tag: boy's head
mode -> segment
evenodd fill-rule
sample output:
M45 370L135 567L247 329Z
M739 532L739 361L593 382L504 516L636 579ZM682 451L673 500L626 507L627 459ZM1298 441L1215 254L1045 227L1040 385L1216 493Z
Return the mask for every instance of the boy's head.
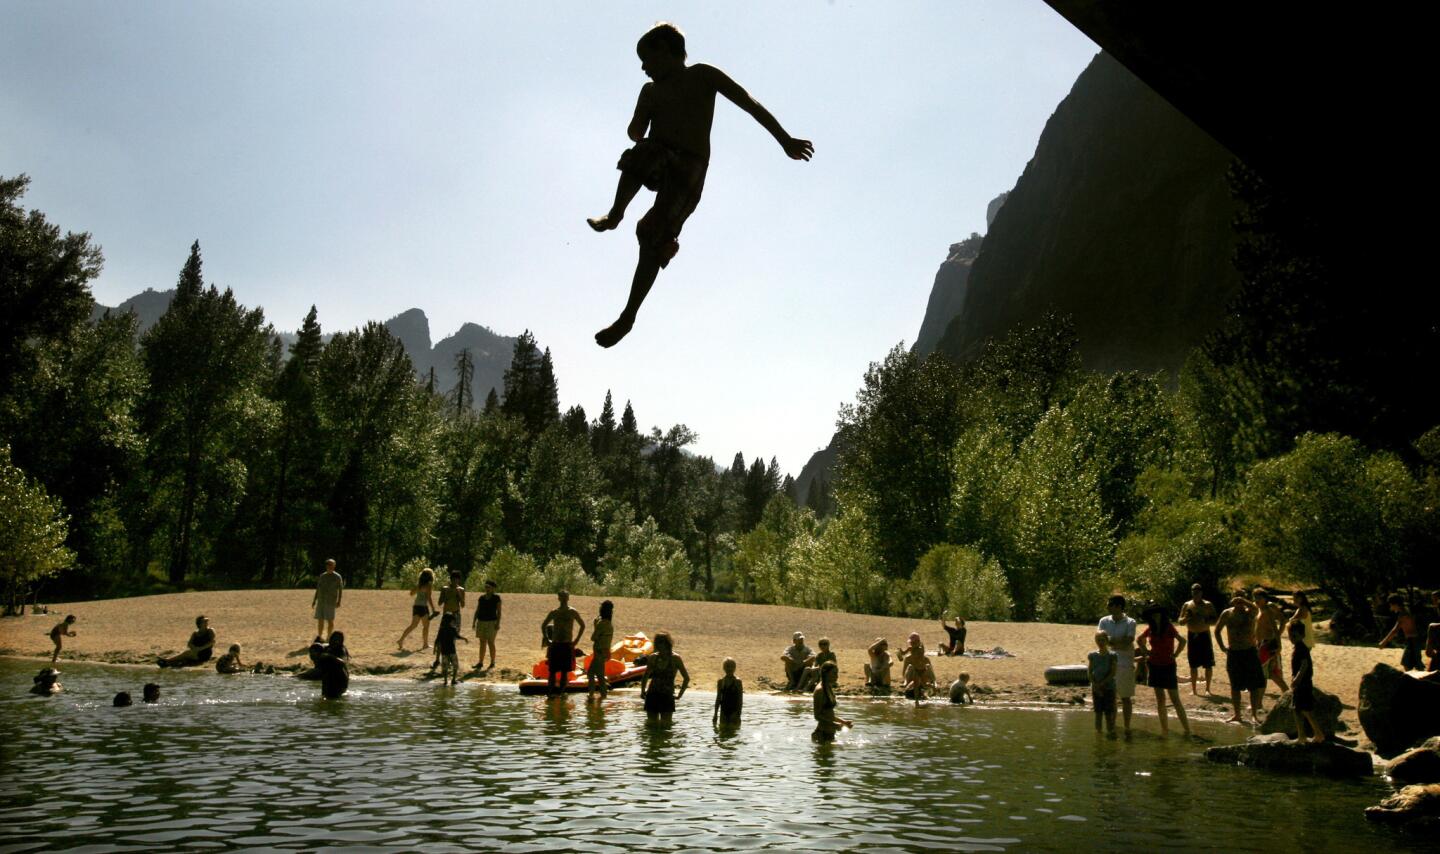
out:
M325 646L319 643L312 643L309 649L309 656L313 662L319 659L317 658L325 652Z
M497 589L497 583L492 579L488 579L483 583L487 593L494 593Z
M608 620L612 618L614 606L612 600L603 600L599 607L599 614L601 618Z
M969 672L961 672L958 677L960 682L967 684L970 678Z
M345 638L343 632L335 631L329 635L329 645L333 648L339 648L344 646Z
M1202 585L1198 583L1193 583L1191 589L1192 597L1196 600L1202 599L1203 594L1203 589Z
M66 615L64 622L67 624L71 624L75 623L77 619L75 615Z
M819 647L821 651L829 651L830 645L830 639L821 637L817 642Z
M160 686L156 683L146 683L143 687L143 693L142 698L144 702L151 703L158 702L160 695Z
M1405 602L1403 597L1399 594L1391 594L1387 600L1389 606L1392 612L1398 612L1403 610Z
M1305 626L1303 622L1296 620L1291 620L1287 626L1287 633L1292 642L1296 644L1300 644L1304 642L1305 632Z
M1108 649L1110 640L1109 635L1103 631L1097 631L1094 637L1094 640L1098 649L1103 652Z
M826 661L821 665L820 674L822 681L827 684L833 684L838 677L838 667L834 661Z
M668 631L658 631L653 640L654 647L658 651L663 650L668 652L673 650L673 639Z
M722 666L724 673L728 676L733 676L735 672L737 664L734 658L728 657L722 661Z
M637 43L636 50L642 64L642 69L645 74L655 80L665 79L684 67L686 53L683 33L671 23L662 22L657 24L644 34Z
M132 699L130 694L124 691L120 691L114 696L112 704L115 707L127 707L132 705Z
M195 624L198 629L203 629L208 622L208 618L202 615L196 617Z
M241 645L237 643L238 644L232 644L229 648L229 652L230 654L238 657L241 653Z
M333 572L335 568L336 564L335 559L327 559L324 565L324 572Z
M1118 616L1124 612L1126 605L1126 601L1123 595L1116 594L1111 596L1107 602L1107 606L1113 616Z

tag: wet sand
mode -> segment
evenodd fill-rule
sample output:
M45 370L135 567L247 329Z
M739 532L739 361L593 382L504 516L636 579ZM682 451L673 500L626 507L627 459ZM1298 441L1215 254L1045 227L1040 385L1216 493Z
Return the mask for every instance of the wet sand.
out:
M311 589L197 592L51 605L49 614L0 619L0 655L50 658L49 630L67 614L76 614L75 638L65 638L64 660L153 665L157 657L181 651L199 613L208 616L217 634L217 658L232 643L241 643L244 663L266 662L280 669L302 668L316 626L310 609ZM820 637L829 637L839 660L841 693L863 693L865 649L877 636L888 637L893 652L911 631L919 631L931 651L946 637L938 622L818 611L780 606L614 598L616 634L669 630L698 690L713 690L724 657L734 657L747 690L763 690L784 679L779 657L794 630L802 631L813 649ZM1041 623L968 622L967 650L1002 648L1014 656L994 659L934 657L935 671L944 685L966 670L980 702L1078 705L1089 700L1085 687L1047 687L1042 672L1050 665L1083 663L1092 646L1094 627ZM410 621L410 599L404 591L349 590L337 614L336 629L344 632L353 658L352 673L421 679L432 662L431 650L420 651L419 627L407 640L407 652L397 651L396 640ZM503 594L504 614L498 639L499 667L488 673L468 673L470 681L518 682L541 656L539 625L556 600L550 594ZM1380 661L1398 666L1400 650L1318 644L1314 651L1317 686L1341 697L1352 736L1360 736L1355 710L1360 677ZM1212 685L1215 695L1195 697L1184 683L1181 695L1191 716L1222 718L1229 715L1229 689L1222 657ZM459 645L462 670L474 666L478 653L470 625L474 595L467 600L464 633L472 642ZM576 596L571 601L588 623L595 617L600 598ZM1143 686L1136 691L1136 711L1154 713L1153 691ZM1266 704L1277 696L1272 684Z

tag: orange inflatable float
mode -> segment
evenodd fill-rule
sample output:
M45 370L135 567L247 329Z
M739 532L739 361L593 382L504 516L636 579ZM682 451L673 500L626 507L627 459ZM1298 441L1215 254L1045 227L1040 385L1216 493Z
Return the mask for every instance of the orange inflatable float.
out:
M612 645L610 657L605 666L607 681L612 688L638 680L647 671L643 659L653 653L653 642L643 633L635 633ZM532 678L524 680L519 684L520 692L527 695L547 693L549 688L549 667L546 659L542 658L532 667ZM586 674L593 660L593 654L587 654L581 659L577 655L577 662L562 689L567 692L582 692L588 689Z

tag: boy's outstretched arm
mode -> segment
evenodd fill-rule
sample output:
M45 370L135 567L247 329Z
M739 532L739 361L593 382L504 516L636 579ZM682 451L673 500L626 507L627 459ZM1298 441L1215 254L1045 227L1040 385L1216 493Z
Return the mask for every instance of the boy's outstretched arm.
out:
M742 87L722 71L712 66L703 65L717 91L737 106L749 114L777 140L791 159L808 161L813 154L814 148L810 141L791 137L769 111L757 101Z

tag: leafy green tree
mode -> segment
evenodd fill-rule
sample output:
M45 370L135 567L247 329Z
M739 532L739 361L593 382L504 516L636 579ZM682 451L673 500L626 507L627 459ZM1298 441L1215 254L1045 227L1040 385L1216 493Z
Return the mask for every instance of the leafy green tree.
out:
M656 519L663 532L683 542L693 534L696 508L699 498L694 477L695 472L684 449L698 440L698 435L684 424L676 424L663 433L657 428L652 429L649 444L651 451L646 460L648 469L646 502L643 506L645 512Z
M525 544L528 551L544 561L561 554L589 556L594 554L599 533L598 502L602 492L602 476L593 459L587 439L570 435L557 423L539 435L532 446L522 488L524 515Z
M16 378L31 372L36 354L64 337L88 316L92 302L88 284L100 271L104 260L99 247L91 245L89 233L67 233L62 237L58 226L50 223L40 211L25 212L19 203L30 183L27 175L11 178L0 177L0 399L8 395Z
M1224 591L1223 582L1242 568L1238 537L1232 526L1233 506L1223 500L1192 496L1187 486L1187 475L1174 469L1150 469L1137 480L1137 492L1148 502L1130 533L1117 546L1117 564L1125 589L1139 598L1177 604L1189 598L1191 585L1198 582L1211 598Z
M224 526L243 492L246 473L235 452L256 425L262 402L261 385L269 367L270 331L260 310L248 310L238 304L231 291L203 287L199 241L195 242L180 274L177 291L166 312L141 339L141 355L151 381L140 403L141 424L148 441L146 466L151 479L152 515L169 537L168 575L171 585L182 585L191 571L197 552L206 557L214 535Z
M51 496L12 462L8 445L0 444L0 580L3 580L7 614L19 613L26 593L32 585L72 565L75 556L64 544L67 536L66 519L61 502Z
M1079 384L1073 397L1064 409L1064 416L1077 422L1076 434L1081 440L1073 452L1094 461L1101 505L1117 532L1123 535L1146 502L1135 491L1135 482L1143 470L1167 462L1174 442L1174 427L1169 402L1157 377L1125 372L1109 375L1092 375Z
M522 593L543 592L545 585L545 580L537 563L533 557L520 551L509 545L505 545L496 550L487 563L484 569L483 578L472 578L469 585L475 587L484 579L494 580L502 593Z
M445 425L441 443L443 459L440 512L435 531L435 552L438 558L467 577L504 539L502 527L502 501L521 468L520 462L529 443L518 420L495 411L487 415L468 415L450 421Z
M1307 434L1300 437L1292 452L1257 463L1249 474L1240 502L1241 551L1253 569L1303 583L1314 583L1347 609L1349 618L1370 631L1375 628L1367 597L1377 590L1397 589L1412 578L1412 545L1425 516L1424 490L1395 455L1385 452L1367 452L1356 439L1334 434Z
M1013 607L1007 579L998 562L969 547L943 544L934 547L922 557L910 580L894 584L891 612L896 615L931 619L944 614L976 620L1004 621L1010 619Z
M665 599L694 599L691 583L692 570L680 541L663 533L654 519L648 517L639 525L622 518L615 519L607 533L604 556L600 564L605 589L610 595Z
M543 592L557 593L563 590L573 595L600 595L603 589L588 575L579 558L567 555L557 555L547 562L542 572L542 582Z

